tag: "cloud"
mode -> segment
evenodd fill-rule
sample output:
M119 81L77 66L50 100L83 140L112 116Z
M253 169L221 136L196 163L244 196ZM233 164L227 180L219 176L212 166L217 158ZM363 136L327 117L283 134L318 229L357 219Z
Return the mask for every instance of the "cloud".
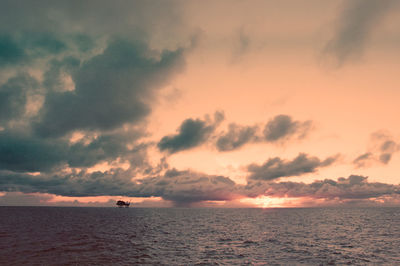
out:
M253 141L257 140L256 134L258 127L256 126L242 126L234 123L230 123L228 127L228 132L222 134L218 138L216 142L216 146L219 151L230 151L235 150L241 147L247 143Z
M150 143L141 139L146 135L146 120L160 91L179 73L185 68L185 59L188 49L192 44L189 31L181 31L179 12L174 2L164 3L152 2L140 3L128 1L112 4L108 1L72 1L68 3L40 0L33 4L25 0L23 4L5 0L2 4L0 17L0 170L21 175L25 172L39 172L46 177L55 173L84 170L106 161L110 166L117 162L129 164L132 171L145 171L151 168L146 154ZM73 140L76 134L81 135L81 139ZM160 171L152 168L151 173Z
M262 134L259 131L259 125L249 126L244 126L233 123L229 124L227 132L220 133L217 137L216 146L219 151L232 151L240 148L246 144L254 142L255 143L263 142L274 143L284 143L294 138L301 139L305 138L312 128L313 124L311 120L303 121L298 121L287 115L277 115L265 124Z
M79 68L81 61L77 58L73 56L67 56L61 59L54 59L49 62L49 67L47 71L43 75L44 80L42 84L44 88L45 88L49 91L62 92L75 89L75 84L73 84L72 77L70 82L73 87L69 88L66 83L66 77L71 77L75 70Z
M72 78L75 84L75 91L49 92L40 114L40 120L35 125L35 129L40 136L61 136L76 129L91 130L110 130L121 126L125 123L134 123L140 121L151 112L150 102L155 91L165 85L184 65L183 48L172 51L165 50L158 54L159 58L151 56L152 51L142 42L118 39L110 42L103 53L92 58L75 70Z
M359 156L355 159L354 158L353 163L359 168L364 167L366 166L368 161L372 160L372 157L373 155L370 151Z
M97 172L89 173L85 171L72 171L72 173L66 173L60 172L56 174L52 173L48 174L33 175L24 173L17 173L9 171L0 171L0 191L7 191L11 192L16 191L27 193L46 193L64 196L73 196L77 197L84 196L122 195L130 194L135 192L135 184L131 180L131 172L120 169L113 169L103 172Z
M148 178L140 180L140 190L143 195L156 195L161 197L166 200L170 200L174 202L178 205L187 205L195 202L208 201L218 201L231 200L242 197L238 194L236 184L232 180L227 177L222 176L210 175L189 171L180 171L173 169L166 172L166 173L163 177Z
M99 134L94 139L84 138L71 144L68 139L42 138L28 134L16 131L4 130L0 132L0 169L21 172L51 172L64 167L74 167L85 168L93 166L101 162L112 162L116 160L121 160L130 163L131 167L138 167L142 168L148 166L146 161L148 144L144 143L139 143L138 140L143 136L143 132L131 130L125 132L121 131Z
M0 169L4 169L16 171L26 171L31 172L48 170L61 163L66 157L67 147L65 143L59 142L49 141L22 135L15 132L6 132L0 132Z
M39 82L29 75L25 73L19 73L19 74L7 80L7 82L0 86L0 125L4 125L11 120L14 120L20 118L25 114L28 97L29 94L34 93L39 89Z
M155 39L161 42L163 46L168 42L175 43L181 41L184 29L186 29L186 24L182 23L181 12L180 8L176 1L128 1L124 0L117 3L111 3L106 0L88 0L84 2L77 0L72 0L67 3L44 0L39 0L34 3L27 1L23 1L23 4L10 0L4 0L0 12L0 31L11 34L16 32L29 33L52 33L73 36L77 42L85 43L86 42L78 37L83 33L93 36L132 35L140 36L140 38Z
M376 182L371 183L367 181L367 177L355 175L352 175L347 178L342 177L337 180L327 179L307 184L299 182L284 182L263 184L265 191L262 195L274 197L309 197L317 199L319 198L328 199L372 199L384 196L396 195L400 194L400 189L399 185L395 185ZM251 189L252 185L250 184L247 189Z
M262 196L275 197L303 198L310 200L317 200L321 199L334 205L346 204L356 201L363 204L378 203L383 202L387 204L399 204L400 186L376 182L368 182L367 177L354 175L345 178L318 180L308 184L300 182L272 182L250 179L246 185L237 184L228 177L194 172L189 170L181 171L174 169L170 169L163 175L139 179L132 179L132 172L119 169L114 169L109 171L89 173L84 171L61 175L33 175L22 173L13 173L9 171L0 171L0 191L11 192L55 194L56 195L77 197L92 196L120 196L149 198L154 197L160 197L166 201L170 201L176 206L189 206L208 201L222 201L233 202L247 197L254 198ZM7 199L0 199L0 204L7 205ZM11 199L11 203L15 204L15 199ZM33 199L35 205L37 199Z
M346 2L341 14L339 16L334 35L325 46L323 52L326 55L332 57L338 66L340 66L350 59L361 56L365 47L373 32L379 25L382 19L390 12L392 7L397 3L393 0L383 0L379 1L371 0L356 0Z
M39 59L47 59L53 56L58 56L66 52L74 51L73 45L83 42L75 38L77 37L63 36L61 34L54 32L48 32L40 30L32 31L25 31L21 32L15 31L8 32L0 29L0 68L9 68L7 69L20 68L25 69L35 65Z
M250 51L251 45L251 40L249 36L245 31L243 27L241 27L236 31L234 35L233 48L232 54L231 63L238 63L246 53Z
M400 151L400 143L397 143L394 139L388 132L382 131L378 131L371 134L370 141L370 146L367 152L359 156L353 160L353 164L358 168L368 167L375 163L388 164L393 156L396 152Z
M21 48L11 36L3 34L4 35L0 35L0 66L3 66L12 65L21 61L26 57L24 50Z
M312 123L310 120L302 122L298 121L293 121L291 117L287 115L278 115L268 122L265 127L263 132L265 137L266 141L270 142L274 142L287 139L295 136L300 139L305 137L311 128L312 127Z
M113 169L109 171L89 173L82 171L70 174L60 175L41 175L37 176L21 173L16 173L8 171L0 171L0 191L32 193L48 193L57 195L78 197L83 196L99 196L108 195L138 197L161 197L165 200L171 201L178 205L190 205L191 203L212 200L218 201L229 200L242 197L238 194L235 182L224 176L209 175L186 170L187 171L180 171L173 169L166 172L165 175L132 180L132 172L119 169Z
M181 151L190 149L198 146L202 144L207 141L207 140L215 130L216 128L224 118L224 114L221 112L216 112L214 116L214 121L211 121L209 117L204 120L198 119L188 119L184 120L178 130L178 133L174 135L164 136L157 145L161 151L167 151L171 153L175 153Z
M311 173L316 172L318 168L325 167L330 165L337 160L338 156L333 156L326 159L322 161L316 157L311 157L304 153L300 153L298 156L291 161L283 160L278 157L271 158L261 165L254 164L250 164L247 169L250 174L247 179L258 180L274 180L283 177L299 176L307 173Z

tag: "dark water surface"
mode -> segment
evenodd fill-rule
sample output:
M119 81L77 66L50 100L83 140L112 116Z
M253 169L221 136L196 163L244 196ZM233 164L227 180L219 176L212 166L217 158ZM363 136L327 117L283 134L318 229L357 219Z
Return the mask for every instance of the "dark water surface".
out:
M303 264L307 265L352 264L400 264L400 208L321 208L299 209L220 209L150 208L146 209L126 208L61 208L53 207L0 207L0 265L129 265L138 263L176 265L213 264L229 265L236 264Z

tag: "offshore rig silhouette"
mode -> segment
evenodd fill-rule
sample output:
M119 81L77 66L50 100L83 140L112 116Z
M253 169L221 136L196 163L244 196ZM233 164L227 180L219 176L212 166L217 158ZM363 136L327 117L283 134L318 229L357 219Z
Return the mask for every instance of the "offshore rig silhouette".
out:
M126 202L121 200L118 200L116 204L118 207L129 207L130 206L130 202Z

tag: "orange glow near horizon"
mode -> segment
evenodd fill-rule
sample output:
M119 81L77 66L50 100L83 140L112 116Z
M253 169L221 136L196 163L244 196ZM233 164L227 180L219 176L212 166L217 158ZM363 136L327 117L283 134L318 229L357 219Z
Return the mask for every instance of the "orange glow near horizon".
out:
M247 204L251 204L255 206L255 207L264 208L278 208L293 207L297 207L301 206L302 200L301 198L294 198L286 197L282 198L263 196L258 196L260 197L252 198L245 198L240 200L240 202Z
M141 197L137 197L115 196L103 196L81 197L73 197L56 195L50 194L45 194L51 197L47 202L50 203L57 203L64 202L62 203L71 202L69 203L78 202L84 204L94 203L95 204L102 204L107 203L118 200L121 200L130 202L134 204L137 203L141 203L145 201L158 202L163 200L159 197L151 197L145 198Z

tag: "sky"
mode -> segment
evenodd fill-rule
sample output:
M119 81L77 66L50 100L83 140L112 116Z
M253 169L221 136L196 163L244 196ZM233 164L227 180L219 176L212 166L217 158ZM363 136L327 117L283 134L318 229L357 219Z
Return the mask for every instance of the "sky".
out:
M136 207L298 207L333 206L400 206L400 125L398 121L400 92L400 2L393 0L376 0L222 1L107 1L103 0L67 1L18 1L4 0L0 12L0 205L69 206L114 206L116 200L126 200Z

